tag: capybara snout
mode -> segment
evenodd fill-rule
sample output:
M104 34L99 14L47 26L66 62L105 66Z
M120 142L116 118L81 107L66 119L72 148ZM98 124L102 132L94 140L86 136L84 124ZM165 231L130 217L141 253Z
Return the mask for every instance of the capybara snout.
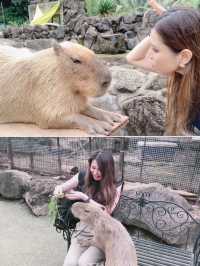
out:
M66 61L70 61L70 65L71 71L70 76L76 75L76 78L74 79L74 83L76 90L75 92L86 96L97 97L101 96L105 94L111 82L111 74L109 68L99 59L97 57L94 52L85 47L72 43L66 42L61 45L65 49L60 50L59 46L56 48L54 47L58 44L55 43L53 48L57 50L58 55L60 52L61 61L67 66L66 71L67 75L69 75L69 65Z

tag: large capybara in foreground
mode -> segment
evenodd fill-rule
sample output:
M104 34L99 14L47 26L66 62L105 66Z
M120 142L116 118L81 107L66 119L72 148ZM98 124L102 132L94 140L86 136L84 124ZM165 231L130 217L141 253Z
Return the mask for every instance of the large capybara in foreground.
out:
M92 238L87 238L80 240L81 244L84 246L95 246L102 250L105 254L106 261L105 262L105 266L138 266L136 250L133 242L129 234L122 224L118 221L112 217L104 210L96 204L92 203L77 202L73 204L71 209L74 216L78 217L77 218L91 229L93 234ZM87 227L85 230L87 231Z
M0 123L6 123L17 122L37 124L40 128L78 128L83 129L92 134L102 134L107 135L112 129L114 122L121 122L121 115L109 112L95 107L88 103L88 98L101 96L105 93L111 82L111 75L108 68L98 60L95 54L89 49L77 44L69 42L65 42L61 44L55 42L52 48L47 49L34 53L7 46L0 46ZM96 119L98 120L91 119L91 117Z

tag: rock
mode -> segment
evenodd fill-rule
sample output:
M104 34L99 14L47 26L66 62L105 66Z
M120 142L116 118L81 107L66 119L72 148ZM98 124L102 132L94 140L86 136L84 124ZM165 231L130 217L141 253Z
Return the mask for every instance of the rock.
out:
M52 47L53 39L39 39L35 40L27 40L24 42L24 46L30 49L37 51L44 49L46 49Z
M56 32L56 39L59 40L63 40L65 36L65 28L63 26L59 26L55 32Z
M36 178L32 180L30 185L30 189L29 191L25 193L24 198L27 204L32 211L34 215L39 216L47 215L48 213L48 203L50 199L50 196L53 195L53 192L56 185L62 183L52 178L43 178L43 180L40 176L40 178Z
M96 40L97 38L98 33L97 32L95 28L95 27L90 26L87 31L85 35L84 44L86 47L91 48L91 47Z
M41 178L35 178L31 180L30 189L29 191L24 194L24 198L27 204L33 213L34 215L39 216L47 215L48 213L48 205L50 198L53 194L53 193L55 186L64 182L70 177L70 175L66 176L65 174L65 180L62 179L64 178L49 178L45 177Z
M96 41L93 43L92 48L96 53L113 54L124 53L126 50L125 39L123 34L98 34L97 37Z
M116 94L121 93L133 93L135 92L142 87L144 83L147 78L147 75L146 75L140 71L131 69L129 69L119 66L114 66L110 68L110 70L112 74L112 80L111 85L109 89L110 92L116 95Z
M105 20L102 22L98 22L94 25L98 32L102 33L105 32L110 31L111 27L111 24L109 20Z
M16 170L6 170L0 172L0 195L5 198L8 199L20 199L22 198L24 193L29 190L31 177L30 175L24 172Z
M190 219L177 205L181 206L181 207L191 213L192 208L188 202L176 192L157 183L148 184L136 183L132 183L131 189L124 191L122 195L118 206L114 213L114 217L120 220L123 224L128 225L133 225L138 227L149 231L158 237L163 239L169 244L174 244L178 245L185 244L188 236L186 233L189 225L190 230L194 231L198 228L191 219L191 224L184 225L187 221L187 217L189 224ZM141 198L142 193L145 199L153 203L146 204L145 200L140 201L140 208L138 203L134 202L131 198ZM159 204L152 201L161 201Z
M125 114L129 116L129 122L128 127L127 125L129 135L146 136L152 135L156 136L165 134L164 133L165 115L165 104L162 98L158 99L160 98L153 96L140 96L130 99L130 101L125 103L124 108Z

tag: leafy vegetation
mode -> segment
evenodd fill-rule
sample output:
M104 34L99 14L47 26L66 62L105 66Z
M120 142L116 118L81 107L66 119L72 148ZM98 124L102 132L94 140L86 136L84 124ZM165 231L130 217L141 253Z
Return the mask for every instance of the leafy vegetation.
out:
M52 222L53 224L54 222L58 211L57 202L57 198L53 197L52 197L49 202L48 205L48 214Z
M146 0L85 0L86 11L88 16L95 16L99 15L103 16L112 15L124 15L134 13L142 12L146 11L149 7ZM6 24L13 25L20 25L28 22L28 8L29 0L4 0L1 1L3 8L5 19ZM176 5L182 5L191 6L195 8L200 8L200 0L157 0L165 7L170 7ZM0 23L4 23L4 18L2 13L2 9L0 9Z
M28 22L28 5L29 1L27 0L15 0L7 1L3 0L5 1L2 1L3 10L1 7L0 17L0 21L4 22L3 14L2 14L4 11L5 22L6 24L13 25L19 25L24 24L27 20Z
M103 15L103 16L111 14L114 15L123 15L133 13L142 12L146 11L149 7L147 3L147 0L85 0L86 8L88 16L90 16ZM159 0L157 1L165 7L169 7L179 5L190 6L195 8L199 8L200 6L200 0Z

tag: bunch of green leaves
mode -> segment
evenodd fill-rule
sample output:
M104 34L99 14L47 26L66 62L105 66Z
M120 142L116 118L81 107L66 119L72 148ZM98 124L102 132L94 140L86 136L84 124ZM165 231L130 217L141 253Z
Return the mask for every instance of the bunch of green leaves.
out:
M89 16L103 15L102 16L109 14L113 12L115 12L116 6L116 0L85 0L85 5L88 17Z
M117 4L116 8L116 12L114 12L118 15L124 15L132 13L144 12L148 8L147 1L145 0L116 0L116 4Z
M53 223L54 223L58 212L57 199L56 197L51 197L51 198L48 204L48 214L52 222Z
M115 1L113 0L99 0L98 7L98 13L101 15L106 15L111 13L115 11L116 7Z
M4 11L6 24L13 25L20 25L27 21L28 21L28 0L12 0L9 5L8 4L6 8L4 8Z
M98 13L98 9L97 0L85 0L85 8L88 16L96 16Z

